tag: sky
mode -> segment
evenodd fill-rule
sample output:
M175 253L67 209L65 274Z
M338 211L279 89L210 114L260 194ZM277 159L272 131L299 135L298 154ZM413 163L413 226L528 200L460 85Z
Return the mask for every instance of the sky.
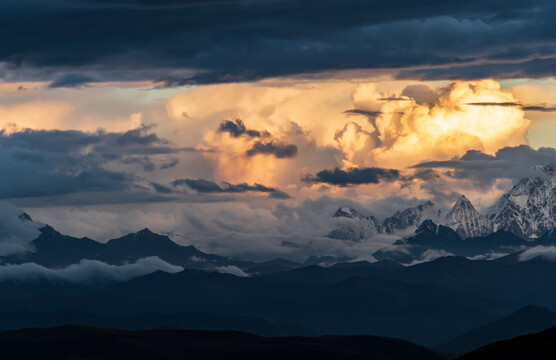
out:
M553 1L478 1L248 0L52 0L7 0L0 5L0 32L4 35L0 55L0 199L23 209L35 219L73 236L87 236L102 242L146 227L207 252L256 260L280 257L300 259L311 254L364 258L393 239L385 237L368 243L348 243L324 237L336 225L330 217L339 206L349 206L380 219L425 200L432 200L439 208L447 209L464 193L483 213L520 178L530 175L536 165L556 164L556 45Z

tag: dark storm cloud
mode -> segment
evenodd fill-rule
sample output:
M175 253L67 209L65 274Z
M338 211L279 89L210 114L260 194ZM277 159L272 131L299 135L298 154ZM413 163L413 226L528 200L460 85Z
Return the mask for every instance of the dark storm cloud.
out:
M297 156L297 146L293 144L287 144L276 141L264 142L257 141L245 154L249 157L254 156L258 154L271 155L275 156L277 158L291 158Z
M474 102L470 103L467 103L467 105L478 106L491 106L510 107L522 107L522 105L518 103L512 102Z
M51 88L60 88L64 87L67 88L77 88L85 86L90 83L99 81L91 76L85 74L75 73L68 73L70 74L65 74L59 77L55 80L50 83L49 86Z
M513 107L520 107L522 110L527 111L552 112L556 112L556 107L552 106L544 105L526 105L514 102L475 102L473 103L469 103L466 105L479 106L490 106Z
M332 170L323 170L313 175L307 175L302 178L302 181L310 183L326 183L332 185L345 186L365 184L376 184L382 181L392 181L406 178L400 174L399 170L394 169L372 168L354 168L347 170L342 170L337 168Z
M175 158L170 158L168 161L160 165L160 169L163 170L169 169L174 167L179 164L179 160Z
M86 157L68 157L57 154L34 151L23 149L1 149L0 154L0 171L2 175L0 179L0 198L30 197L56 195L79 192L96 191L106 192L119 191L130 188L132 184L132 177L128 174L106 170L94 161Z
M385 97L377 99L380 101L411 101L413 100L409 98L399 97Z
M265 137L271 135L265 131L260 131L251 129L247 129L245 125L241 119L236 119L235 121L225 120L221 123L218 132L228 132L231 136L236 138L245 135L251 137Z
M556 166L556 149L552 148L540 148L536 150L526 145L514 147L506 147L499 150L493 155L485 154L476 150L469 150L465 155L458 159L443 161L434 161L422 163L414 166L413 168L421 170L430 169L442 170L444 175L458 179L470 179L474 181L477 186L490 186L497 179L508 179L517 180L530 175L535 172L534 168L537 166L544 166L549 165Z
M371 123L372 123L374 127L376 127L375 122L376 118L381 115L384 114L382 111L374 111L359 109L349 109L345 111L344 110L344 114L349 115L359 115L366 116ZM402 115L405 113L403 112L393 112L398 115Z
M142 127L119 133L99 131L92 133L78 131L46 130L26 130L10 134L1 129L0 137L0 198L45 197L81 193L118 193L112 197L126 196L126 192L149 191L137 185L137 174L112 169L109 164L139 165L143 171L152 171L156 169L156 164L151 157L157 153L156 149L160 147L166 149L163 153L183 151L179 148L175 149L165 140L160 138L151 131L151 127ZM157 193L166 193L163 188L152 185ZM172 165L172 159L164 164Z
M433 89L426 85L420 84L414 84L410 85L407 85L402 92L402 96L406 96L414 100L419 104L425 104L430 105L436 103L438 99L439 94L436 93Z
M472 79L495 78L511 78L515 79L524 78L539 78L556 76L556 58L536 59L530 60L528 57L512 63L500 62L480 62L479 64L450 66L420 69L408 69L400 71L397 76L398 79L437 80L450 79ZM536 55L535 49L530 51L531 57Z
M223 188L219 185L211 181L208 181L204 179L177 179L170 183L174 186L183 186L185 185L196 191L201 192L207 193L216 192L224 192Z
M137 157L135 156L128 156L121 158L121 162L125 164L137 164L143 167L143 170L147 172L154 171L156 168L156 166L148 156ZM111 156L107 158L118 158L116 157L111 157Z
M126 7L149 8L175 8L193 6L212 5L217 4L248 3L253 0L81 0L98 6L104 5L110 7Z
M186 186L198 192L205 193L234 193L257 192L268 193L270 198L285 199L291 198L289 195L277 189L259 184L249 185L245 183L237 184L223 183L223 186L220 185L214 182L203 179L176 179L170 184L175 187Z
M523 110L528 111L551 112L556 112L556 107L552 106L540 105L526 105L522 107Z
M9 62L0 72L0 76L9 81L29 79L51 81L51 86L79 86L96 81L125 80L154 80L168 86L193 83L231 82L259 79L264 77L347 69L404 69L399 76L412 78L533 77L554 76L554 24L555 4L548 0L525 1L480 0L460 1L432 0L419 1L311 0L302 1L284 0L251 1L217 0L115 0L50 1L22 0L3 2L0 6L0 33L4 34L0 55L0 61Z
M155 190L158 193L166 194L170 194L173 193L172 189L164 185L156 183L151 183L151 185Z
M92 146L96 149L119 151L126 149L131 149L133 153L143 146L145 153L151 153L151 147L162 145L164 147L168 145L168 141L159 138L156 134L151 132L152 127L146 126L142 126L138 128L119 133L111 132L106 132L101 130L91 133L73 130L36 130L28 129L10 134L4 130L0 130L0 145L4 148L19 148L60 153L65 153L79 151L83 150L85 147Z
M374 118L382 114L384 114L380 111L373 111L358 109L350 109L345 111L344 110L344 114L351 115L361 115L366 116L369 118Z

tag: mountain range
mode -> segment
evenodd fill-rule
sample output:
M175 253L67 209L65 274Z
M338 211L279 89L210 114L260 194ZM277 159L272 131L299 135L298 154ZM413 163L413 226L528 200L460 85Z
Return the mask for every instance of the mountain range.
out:
M176 243L166 236L153 233L147 228L103 243L87 238L77 238L60 233L50 226L46 225L39 229L39 236L30 242L30 247L34 249L10 255L0 256L0 264L14 264L33 263L50 268L56 268L63 267L78 263L83 259L102 261L107 264L119 265L135 261L143 258L155 256L170 264L196 269L213 269L220 266L240 266L245 269L255 266L255 262L237 260L202 252L193 246L183 246ZM34 221L25 212L21 217L22 221L30 222Z
M485 236L501 230L507 231L523 239L529 240L540 238L556 226L556 176L552 166L539 166L533 169L533 175L522 179L507 193L503 195L495 205L484 215L478 212L469 199L462 195L443 218L433 202L426 201L414 207L399 211L387 218L381 223L374 217L370 215L363 215L349 207L340 208L333 216L336 220L341 219L337 229L331 231L327 236L336 239L358 241L364 238L371 238L379 233L396 234L408 229L416 228L425 220L431 220L454 230L461 239Z
M396 213L381 223L373 216L366 216L351 208L340 208L333 216L339 225L326 236L348 241L358 241L375 237L380 234L400 235L399 239L390 246L378 250L372 255L378 260L389 259L408 264L417 261L424 261L441 256L453 255L483 258L492 258L519 252L537 246L551 246L556 244L556 179L554 170L551 166L535 167L533 176L522 179L492 207L484 215L477 211L469 199L462 194L445 216L441 216L441 211L429 200L416 206ZM406 234L413 229L413 234Z
M307 336L331 334L345 335L360 334L386 336L407 340L423 346L439 348L446 352L451 344L458 344L457 339L503 319L528 304L556 309L556 288L551 284L556 272L556 263L541 255L524 257L524 251L491 261L450 256L410 266L388 259L375 262L355 261L334 262L329 258L311 258L304 264L281 259L260 263L231 259L202 252L191 246L178 245L165 236L156 234L146 229L101 244L90 239L65 236L45 225L33 243L34 251L2 257L5 267L11 276L0 275L0 310L3 321L0 330L73 324L135 330L166 328L218 330L238 330L266 336L302 335ZM452 229L426 220L419 228L415 236L400 241L399 246L422 247L450 243L453 251L474 244L491 248L512 241L517 245L528 242L513 234L500 230L485 237L463 239ZM116 277L108 281L85 282L83 273L74 278L53 278L51 272L77 270L76 263L83 264L83 256L108 266L115 272L153 256L178 268L171 271L156 268L126 278ZM518 317L512 334L521 334L528 330L540 329L548 323L536 320L532 326ZM36 270L33 265L46 267L45 276L17 275L17 271ZM220 267L235 267L244 272L242 276L218 273ZM537 240L547 244L554 236L554 231ZM454 345L450 351L455 354L463 347ZM98 278L99 267L89 270ZM33 221L26 215L24 221Z
M372 335L398 338L454 355L461 354L486 343L552 326L556 318L549 309L556 309L556 287L553 280L556 275L556 231L550 222L553 200L540 201L554 185L552 171L543 167L538 177L520 181L493 209L494 216L480 214L468 199L462 196L440 223L441 215L432 202L425 202L415 207L397 212L382 222L349 208L340 208L332 218L342 224L335 235L343 241L361 241L370 233L392 236L414 230L413 234L399 238L391 246L374 252L375 263L344 258L311 256L303 264L282 258L260 263L206 253L192 246L179 245L166 236L145 229L102 243L86 238L77 238L61 234L52 227L35 222L28 214L20 213L10 225L37 230L37 237L24 244L16 244L24 251L3 253L0 257L0 315L3 320L0 330L70 324L118 328L123 330L174 329L235 330L266 336ZM518 219L516 213L498 209L514 209L521 205ZM34 234L33 230L20 233Z

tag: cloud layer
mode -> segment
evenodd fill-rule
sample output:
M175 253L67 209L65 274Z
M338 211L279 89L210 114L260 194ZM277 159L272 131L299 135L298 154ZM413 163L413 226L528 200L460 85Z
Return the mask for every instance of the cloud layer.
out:
M33 0L24 0L2 4L1 33L9 34L0 52L0 60L5 62L0 76L11 81L33 78L50 81L50 87L75 87L115 80L155 80L166 86L252 80L268 77L350 69L384 69L403 78L464 79L490 77L541 77L554 75L553 2L546 0L502 2L498 0L461 2L432 0L416 3L407 0L370 2L361 0L309 0L301 3L291 0L269 1L169 1L126 0L111 2L104 0L52 1L47 4ZM94 27L88 25L91 19L97 19Z
M556 262L556 247L552 246L535 246L537 247L529 248L519 255L519 261L528 261L533 259L539 257L552 262Z
M21 126L6 126L0 137L0 155L11 161L3 161L7 182L3 196L23 207L32 215L71 235L91 236L102 241L146 227L169 234L183 244L192 244L207 252L258 259L286 256L302 260L311 254L365 257L392 239L375 239L355 245L324 238L335 224L330 218L339 206L350 206L380 219L430 198L440 207L449 207L460 194L466 194L480 210L489 206L532 166L546 164L554 149L546 148L536 150L527 146L528 112L521 106L503 106L498 104L533 104L536 98L524 100L512 89L506 89L493 80L432 83L386 81L362 82L336 81L275 80L248 84L227 84L193 87L186 91L118 89L127 94L146 93L157 100L134 115L120 114L114 121L114 130L42 130L39 123L31 130ZM30 90L0 90L17 92L11 100L42 96L51 97L80 93L80 98L99 96L100 87L83 87L78 90L35 90L27 84ZM85 107L82 114L92 114L107 101L103 97L94 109L92 105ZM539 103L548 103L551 96L539 97ZM163 94L171 94L169 101L159 101ZM70 120L65 120L63 127L72 126ZM58 125L45 122L47 129Z
M157 256L140 259L133 263L121 265L111 265L95 260L81 260L78 264L74 264L64 268L58 269L50 269L34 263L27 263L15 265L11 264L0 266L0 281L14 281L29 282L42 280L46 280L54 282L66 282L89 285L101 285L113 282L123 282L158 271L162 271L170 273L175 273L183 270L182 267L166 263Z

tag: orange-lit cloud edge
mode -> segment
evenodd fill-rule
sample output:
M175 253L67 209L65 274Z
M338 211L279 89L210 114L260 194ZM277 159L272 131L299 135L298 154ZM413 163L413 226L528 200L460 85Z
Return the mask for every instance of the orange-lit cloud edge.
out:
M500 148L532 143L528 137L536 122L518 106L477 106L472 104L548 102L556 88L524 82L502 89L500 82L489 79L473 81L438 82L396 81L384 79L363 81L275 79L252 83L209 85L171 90L156 90L143 83L121 85L117 83L92 86L78 90L72 89L44 90L45 84L38 83L16 84L1 84L0 91L4 99L0 107L0 117L5 133L30 129L60 129L124 131L143 124L157 124L156 133L177 145L212 150L201 154L207 169L202 175L210 174L211 180L218 182L261 184L278 188L288 192L297 200L308 198L315 199L323 195L349 197L368 202L390 196L428 198L427 190L421 186L421 180L343 187L303 182L301 177L326 169L345 169L375 167L399 170L410 176L413 171L410 167L421 162L457 158L470 149L493 155ZM247 128L271 133L273 142L294 145L299 149L294 157L278 158L270 154L245 155L260 139L244 136L234 137L217 129L224 119L232 120L241 119ZM504 189L498 184L490 191L473 189L472 184L446 179L447 186L459 191L465 191L482 206L488 206ZM195 178L201 175L187 165L192 163L187 159L170 173L148 175L158 182L167 182L175 178ZM540 125L550 121L549 114L536 115Z
M174 146L204 150L172 154L180 163L168 169L145 172L140 165L107 163L111 170L134 172L145 189L153 183L165 185L176 179L205 179L216 182L259 184L276 188L290 195L291 199L269 198L266 193L241 193L233 202L234 194L209 194L207 202L185 200L163 203L76 205L35 203L34 199L12 200L36 218L68 234L106 240L147 226L156 232L169 232L174 240L196 246L202 250L226 255L281 256L306 253L299 248L311 248L310 254L363 256L394 239L377 239L369 243L345 244L323 237L334 223L329 219L336 206L356 205L379 217L424 199L445 199L439 206L449 206L458 194L464 193L480 210L490 206L515 181L502 177L491 183L478 185L474 179L446 176L442 170L436 170L437 179L415 176L419 170L411 167L421 162L459 158L471 149L491 154L504 147L522 145L555 147L553 113L525 111L519 106L484 105L490 103L521 104L550 104L556 93L556 83L552 80L497 81L493 80L442 82L396 81L387 79L268 79L252 83L224 84L156 90L151 83L99 84L79 89L48 89L45 83L0 84L0 123L5 135L25 129L49 129L120 132L136 128L142 124L157 125L151 130ZM340 186L302 180L323 170L365 168L398 169L401 178L371 184ZM256 142L296 145L295 156L279 158L271 154L246 155ZM217 130L225 119L232 121L240 118L247 129L268 133L266 137L236 136ZM160 165L167 160L154 154L150 160ZM283 246L284 241L294 241L299 247Z

